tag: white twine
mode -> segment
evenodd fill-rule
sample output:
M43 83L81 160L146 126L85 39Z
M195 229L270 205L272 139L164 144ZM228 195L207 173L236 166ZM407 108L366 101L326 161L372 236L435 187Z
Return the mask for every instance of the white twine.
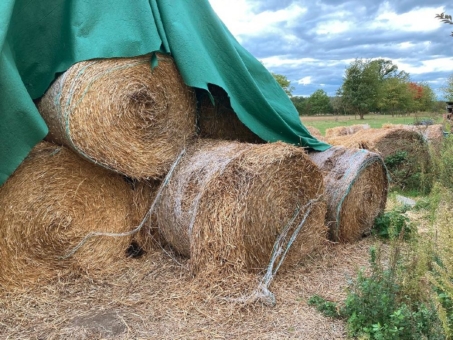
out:
M276 302L274 294L268 289L274 277L277 273L293 243L297 237L312 209L312 205L322 199L322 195L317 198L311 200L305 205L302 208L298 207L294 215L284 228L277 239L274 244L271 258L265 274L262 278L256 289L248 296L234 300L237 302L244 303L251 303L256 301L260 301L266 305L275 306ZM305 210L304 217L292 233L288 241L286 241L289 232L294 222L300 214L300 212ZM275 263L279 258L278 262L274 269Z

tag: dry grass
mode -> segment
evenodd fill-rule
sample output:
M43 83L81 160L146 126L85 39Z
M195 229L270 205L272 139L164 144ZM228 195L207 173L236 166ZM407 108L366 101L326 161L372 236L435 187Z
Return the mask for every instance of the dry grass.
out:
M100 165L136 179L160 178L168 171L174 160L187 143L196 133L196 102L194 91L185 85L171 57L159 54L159 65L151 71L150 56L131 58L101 59L82 62L73 66L56 80L39 103L38 107L50 130L48 139L70 147L83 156Z
M388 187L387 172L382 158L377 154L365 150L349 149L342 147L335 146L323 152L314 152L309 154L311 160L323 171L327 198L327 208L326 223L329 228L331 240L342 242L353 242L359 240L365 234L369 234L373 226L376 216L384 210L387 198Z
M73 256L66 259L61 259L91 231L120 233L135 229L147 211L155 189L144 183L126 182L122 176L95 165L81 158L69 149L46 142L42 142L35 147L26 159L0 189L0 238L0 283L4 285L26 285L30 282L36 282L57 275L79 275L83 273L94 276L103 274L105 266L126 256L125 252L131 242L131 237L115 238L97 237L90 240Z
M308 201L321 197L324 192L323 180L321 173L306 155L303 149L284 143L274 143L262 145L210 140L201 140L192 147L176 170L169 185L162 194L162 200L157 212L159 228L165 239L180 253L191 258L191 269L193 273L204 272L207 266L214 266L215 270L229 273L244 270L261 271L268 265L274 243L286 224L290 224L293 231L302 221L305 213L309 213L302 229L293 245L286 261L290 263L299 261L323 245L325 241L324 215L326 210L324 202L320 200L305 208Z
M115 264L115 271L107 276L93 280L83 277L61 280L32 289L13 292L0 291L0 335L4 339L175 339L346 339L344 322L324 317L306 302L315 293L329 300L339 302L345 300L347 279L354 277L357 269L368 265L368 248L375 241L369 238L354 244L333 245L304 264L277 276L271 287L277 298L277 305L272 308L260 304L244 305L235 303L213 294L213 289L206 289L206 284L192 277L186 268L186 260L178 258L179 264L160 251L151 252L139 259L131 259Z

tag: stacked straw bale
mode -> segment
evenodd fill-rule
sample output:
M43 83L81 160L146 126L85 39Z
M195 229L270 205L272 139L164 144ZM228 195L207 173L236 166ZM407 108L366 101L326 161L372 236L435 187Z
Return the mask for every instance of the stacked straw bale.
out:
M385 209L388 189L388 182L386 169L383 160L378 154L360 149L348 149L343 147L335 146L323 152L313 152L309 154L310 159L323 171L326 190L327 209L326 224L329 228L329 233L331 240L339 242L353 242L359 240L364 235L368 234L373 227L375 218Z
M357 148L364 149L381 154L388 169L393 185L401 187L415 187L420 184L419 174L427 172L430 165L430 157L427 144L419 133L404 129L370 129L362 130L352 135L341 136L328 138L328 142L333 145L339 145L351 148Z
M263 143L264 141L255 134L239 120L231 105L230 100L226 92L220 87L213 85L209 85L209 90L210 94L206 91L200 92L198 96L199 104L197 122L200 137L210 139L233 140L251 143ZM213 96L211 101L210 93Z
M174 160L187 143L196 133L196 101L194 91L185 85L171 57L158 53L158 66L151 70L150 55L132 58L103 59L81 62L73 66L57 79L37 105L49 128L48 140L68 146L91 161L135 179L161 178L168 171Z
M203 140L192 146L175 171L170 182L163 192L157 214L159 229L163 236L174 249L181 254L190 257L191 271L195 274L206 268L221 267L228 272L233 271L259 271L268 266L274 243L285 225L291 224L292 230L302 223L305 213L308 216L296 240L292 245L285 261L286 265L297 262L320 247L326 239L326 229L324 225L326 206L323 199L317 200L306 206L309 201L320 198L324 193L323 177L320 171L309 159L303 149L283 143L253 144L223 141Z
M311 135L317 139L322 141L326 141L325 137L321 134L320 130L312 126L305 126L308 131L309 131Z
M120 175L88 162L67 148L46 142L42 142L35 147L24 161L0 189L0 252L2 259L0 263L0 281L13 283L21 281L30 282L54 276L56 272L70 274L84 273L97 274L107 270L108 266L126 257L125 252L134 237L91 237L72 257L64 258L89 232L102 232L121 233L133 230L145 215L156 189L143 182L135 183L126 180Z
M362 130L368 129L371 127L367 124L359 124L355 125L347 126L342 126L326 129L326 134L325 132L326 138L327 138L339 136L350 135Z

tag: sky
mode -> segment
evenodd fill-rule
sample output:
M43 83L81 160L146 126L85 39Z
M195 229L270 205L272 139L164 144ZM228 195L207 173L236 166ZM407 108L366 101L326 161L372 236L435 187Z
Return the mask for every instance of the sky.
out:
M356 59L373 59L382 58L390 60L400 69L409 73L412 81L428 83L442 101L441 87L445 86L447 78L453 74L453 37L449 35L453 30L453 25L442 24L434 15L444 12L453 15L453 2L434 0L395 0L390 2L381 0L351 0L347 1L331 0L209 0L213 9L240 43L272 72L285 75L294 87L293 95L309 96L318 89L322 89L330 96L334 96L338 88L342 85L345 69Z

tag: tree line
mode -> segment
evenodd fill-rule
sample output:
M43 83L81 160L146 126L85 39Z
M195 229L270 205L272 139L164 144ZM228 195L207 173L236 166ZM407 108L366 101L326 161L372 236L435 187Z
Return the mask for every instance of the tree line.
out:
M430 111L435 109L438 103L434 92L428 84L413 82L407 72L399 70L397 66L391 60L379 59L355 59L346 69L342 84L334 97L329 97L324 90L318 89L310 97L292 96L293 88L285 76L273 74L275 78L290 97L300 115L333 114L358 114L362 120L364 115L370 112L387 113L392 115L420 111Z

